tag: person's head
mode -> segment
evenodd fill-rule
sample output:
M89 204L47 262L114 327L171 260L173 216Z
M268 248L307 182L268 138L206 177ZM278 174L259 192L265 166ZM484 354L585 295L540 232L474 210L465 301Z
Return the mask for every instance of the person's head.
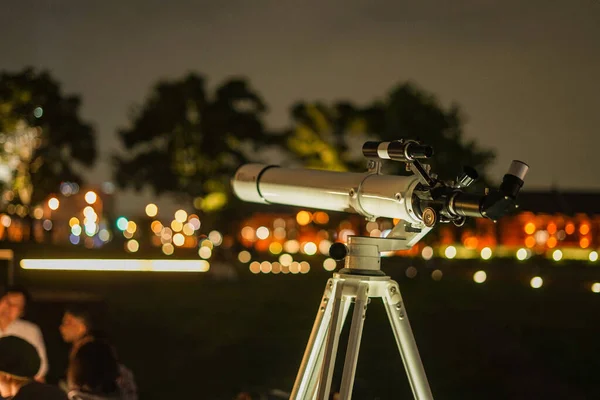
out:
M15 336L8 336L0 338L0 396L5 397L15 396L22 386L32 380L40 369L41 361L38 353L35 347L23 339Z
M101 395L114 393L118 390L117 381L119 377L119 365L113 350L111 346L105 340L91 340L81 345L73 356L70 362L67 374L69 388Z
M88 310L82 307L74 306L69 306L65 311L59 330L64 341L68 343L73 343L78 341L90 333L93 326L91 316Z
M17 285L12 285L5 289L0 298L0 319L4 319L10 323L24 315L26 307L30 300L30 294L23 286Z

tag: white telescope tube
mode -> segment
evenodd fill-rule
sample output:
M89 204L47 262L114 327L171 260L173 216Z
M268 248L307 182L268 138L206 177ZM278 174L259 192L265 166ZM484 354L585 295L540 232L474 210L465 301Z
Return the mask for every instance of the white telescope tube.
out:
M345 212L354 212L370 218L375 217L397 218L413 223L420 223L421 219L415 211L412 202L412 193L419 180L413 176L399 176L362 173L338 172L304 169L294 169L258 164L247 164L238 169L232 181L232 186L237 197L244 201L268 204L280 204L326 210Z

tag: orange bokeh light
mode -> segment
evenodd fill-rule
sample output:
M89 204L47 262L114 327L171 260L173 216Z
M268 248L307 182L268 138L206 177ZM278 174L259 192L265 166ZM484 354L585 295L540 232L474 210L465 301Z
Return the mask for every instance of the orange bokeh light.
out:
M530 235L534 233L536 229L536 227L534 223L532 222L528 222L524 227L525 234L526 233Z
M535 246L536 242L535 238L533 236L529 236L525 239L525 243L526 247L531 248Z
M579 232L582 235L587 235L590 231L590 225L587 223L583 223L580 225Z
M572 223L570 222L566 224L565 228L565 232L570 235L571 234L573 234L575 230L575 225Z
M552 235L556 233L557 229L557 225L553 222L550 222L547 227L547 229L548 233Z
M469 249L473 249L477 248L478 242L478 238L473 236L466 238L464 242L465 247Z
M548 248L552 248L556 247L557 243L557 241L556 237L552 236L549 238L548 239L546 244Z
M584 238L581 238L579 243L581 248L585 248L589 247L590 243L590 240L586 237L582 237Z
M329 216L327 213L323 212L316 212L314 215L314 219L318 224L322 224L323 225L328 223L329 221Z

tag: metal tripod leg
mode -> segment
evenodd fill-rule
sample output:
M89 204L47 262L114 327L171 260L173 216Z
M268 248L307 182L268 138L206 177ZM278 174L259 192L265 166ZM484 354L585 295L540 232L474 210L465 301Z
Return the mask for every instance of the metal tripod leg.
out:
M325 350L325 343L330 325L334 302L331 300L338 288L338 280L334 279L330 279L327 283L311 333L300 367L292 392L290 399L295 400L312 400L315 396L318 383L318 378L321 372L322 368ZM350 303L345 300L342 304L342 324L345 319L349 309Z
M390 281L386 291L383 297L383 300L405 368L415 399L431 399L433 398L420 356L408 318L405 311L403 302L398 285L395 281Z
M344 288L345 282L342 281L337 283L336 287L335 296L330 323L326 338L323 363L320 375L318 380L317 399L327 399L329 396L334 369L340 333L343 320L343 304L348 301L344 296Z
M341 389L341 399L347 400L351 398L367 304L370 297L382 297L415 399L423 400L432 399L432 395L406 313L397 283L386 276L358 276L341 275L329 280L324 294L290 399L295 400L324 400L329 398L341 328L348 313L351 298L355 298L355 306L343 373Z
M358 288L354 308L352 322L343 373L341 385L340 398L343 400L349 400L351 399L357 363L367 306L368 300L369 287L368 283L361 283Z

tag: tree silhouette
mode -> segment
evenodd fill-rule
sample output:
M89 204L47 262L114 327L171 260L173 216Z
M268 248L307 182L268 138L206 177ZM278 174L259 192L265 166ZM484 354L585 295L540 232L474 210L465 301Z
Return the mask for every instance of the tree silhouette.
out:
M388 141L403 138L420 140L434 147L436 154L429 162L442 179L454 179L462 170L462 166L467 165L478 169L482 175L494 156L492 151L479 148L474 141L465 141L463 134L463 120L460 109L456 104L445 110L433 95L421 89L412 83L404 83L395 87L383 101L377 101L365 107L357 107L348 102L338 102L331 106L321 104L299 103L292 107L291 113L294 125L286 136L287 148L308 166L318 168L344 170L364 170L366 164L360 149L365 140L381 140ZM394 173L403 173L403 166L398 163L389 163Z
M151 187L156 194L169 194L185 199L193 199L195 208L206 213L223 211L232 198L229 181L235 170L242 164L250 161L257 150L259 144L266 141L262 119L266 107L259 95L242 79L231 79L219 86L211 96L207 91L204 78L195 74L190 74L181 79L158 82L144 104L131 115L131 127L119 131L119 136L129 154L125 157L115 157L115 173L116 181L120 187L131 187L138 191L146 186Z
M0 157L2 161L1 179L3 184L3 201L27 205L40 203L49 193L56 192L63 181L70 181L81 184L83 179L77 165L92 166L96 158L95 135L91 125L82 121L79 116L80 98L76 96L67 96L62 93L60 86L47 72L37 72L31 68L15 73L0 72Z

